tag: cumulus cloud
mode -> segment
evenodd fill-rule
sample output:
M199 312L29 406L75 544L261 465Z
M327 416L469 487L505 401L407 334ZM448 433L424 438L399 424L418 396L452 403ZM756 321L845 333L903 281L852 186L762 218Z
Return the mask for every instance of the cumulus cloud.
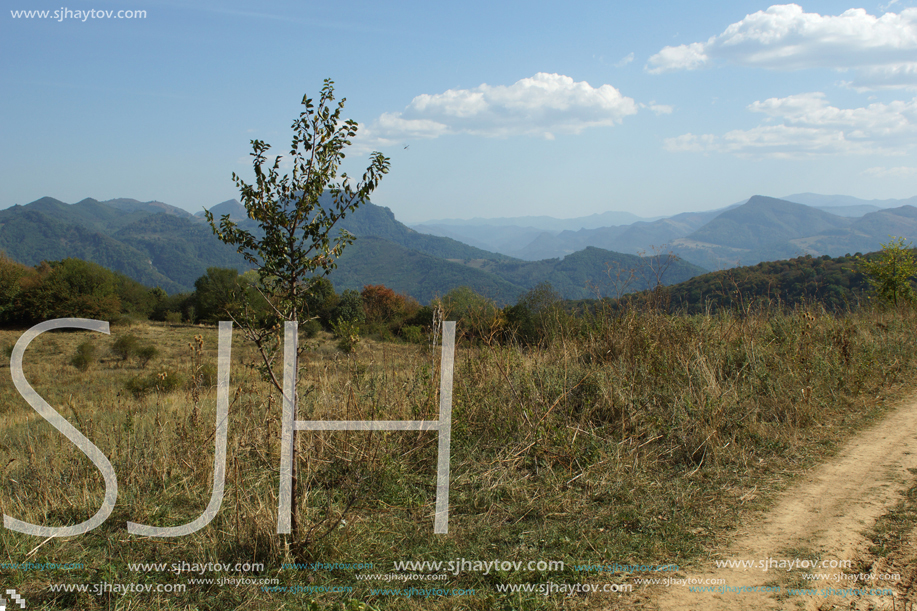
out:
M721 136L688 134L664 140L664 149L673 152L721 152L747 156L780 157L793 158L837 154L904 154L917 143L917 97L909 102L895 101L888 104L876 103L861 108L841 109L830 105L822 92L809 93L755 102L748 106L748 110L765 115L765 123L749 130L733 130Z
M827 68L852 72L855 78L848 84L859 89L894 88L917 88L917 8L907 8L898 13L886 13L879 17L868 14L864 9L850 9L837 16L805 12L796 4L771 6L728 26L722 34L710 37L707 41L675 46L667 46L648 60L645 69L654 74L677 70L693 70L709 65L717 60L748 66L779 70L793 70L809 68Z
M369 125L361 126L356 144L378 146L396 144L408 139L433 138L451 134L467 134L487 137L536 136L551 139L556 134L578 134L587 129L617 125L627 116L637 113L638 104L607 83L595 88L584 81L576 82L570 77L557 74L539 73L508 86L483 84L473 89L450 89L443 93L419 95L401 112L383 114Z

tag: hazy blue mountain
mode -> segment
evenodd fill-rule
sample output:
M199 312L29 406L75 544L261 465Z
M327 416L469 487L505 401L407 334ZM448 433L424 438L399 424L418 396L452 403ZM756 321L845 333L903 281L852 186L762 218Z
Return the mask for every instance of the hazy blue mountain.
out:
M376 237L365 237L359 239L343 253L338 268L329 275L337 290L349 288L358 290L367 284L382 284L426 302L459 286L467 286L502 305L515 302L521 294L547 280L566 299L581 299L599 296L617 296L619 292L639 290L656 285L655 269L666 270L660 280L667 285L683 281L708 271L679 259L641 257L611 252L592 247L564 258L530 262L522 261L479 261L480 269L436 258Z
M523 249L544 234L550 236L554 233L534 228L509 225L442 225L420 224L411 227L419 232L457 240L471 246L513 257L526 258L520 254Z
M244 206L234 198L220 203L208 209L213 214L217 223L221 217L225 215L229 215L231 220L238 222L248 218L247 212ZM204 218L204 212L200 211L194 215L200 218Z
M896 208L880 210L866 215L854 221L846 232L827 232L791 241L796 245L806 250L837 257L845 254L858 252L863 253L879 250L882 244L888 242L891 236L904 238L906 242L917 241L917 207L908 205Z
M441 297L451 289L461 286L468 286L480 294L501 303L514 303L518 296L525 292L526 287L509 282L495 274L453 261L445 260L395 243L389 240L372 236L365 236L359 238L343 252L337 267L329 276L338 292L346 289L361 290L364 286L382 284L399 292L410 295L422 303L427 303L435 297Z
M807 206L773 198L755 196L744 205L724 213L686 237L674 240L672 246L674 252L688 261L713 270L809 255L818 256L840 256L848 253L877 251L893 235L910 240L917 238L917 208L910 206L876 211L859 218L841 217Z
M564 231L555 235L543 233L521 250L515 253L517 257L526 260L536 260L564 256L591 246L622 253L635 254L642 252L652 254L653 247L662 249L673 240L685 236L701 227L721 213L724 209L695 213L684 213L650 222L638 222L633 224L575 231Z
M421 233L410 228L397 220L389 208L376 205L367 201L353 212L346 215L336 226L333 235L342 229L358 237L376 237L383 238L401 246L444 259L463 261L482 259L501 260L508 256L477 248L453 239ZM223 203L223 214L246 214L243 207L233 200ZM238 224L256 235L260 230L258 223L246 217ZM327 192L318 201L324 206L331 206L331 196Z
M667 284L687 279L704 271L808 254L839 254L874 251L893 234L917 240L917 207L881 208L857 218L837 215L797 203L757 195L745 202L720 210L682 214L654 221L554 233L529 228L529 235L515 226L477 226L477 236L523 243L536 231L540 234L521 248L521 253L534 260L524 261L471 246L451 238L420 233L399 222L389 209L368 202L343 219L338 226L359 238L346 252L333 276L340 289L381 283L426 301L464 284L505 304L514 301L518 295L547 279L566 299L620 293L622 279L633 277L629 291L652 285L652 278L662 259L632 256L642 250L652 255L654 245L682 257L671 261L663 281ZM13 259L32 265L45 260L77 257L96 262L151 286L159 285L171 292L193 289L193 282L211 266L245 269L249 266L233 248L220 242L201 218L160 202L85 199L72 206L49 197L0 211L0 245ZM236 200L214 205L214 215L229 214L247 228L259 229ZM444 229L466 231L464 226L451 226Z
M822 211L839 216L854 218L859 218L869 213L882 210L882 208L871 205L866 204L862 205L838 206L816 206L815 208Z
M684 238L686 241L706 243L742 249L754 249L836 229L847 228L852 223L851 219L830 214L808 206L774 198L756 195L743 205L724 212Z
M878 208L894 208L908 205L917 206L917 196L905 199L866 200L850 196L842 195L824 195L812 193L800 193L786 196L779 199L816 207L843 207L870 206Z
M496 227L511 226L549 231L576 230L586 228L595 228L616 225L623 225L641 221L649 221L655 219L642 217L628 212L610 211L581 217L562 219L549 216L530 216L487 218L459 219L451 218L425 221L411 226L422 231L421 227L426 225L457 227L461 226L470 227Z
M666 285L677 283L707 272L707 270L678 258L665 255L644 257L605 250L594 247L588 247L583 250L569 255L561 259L548 259L539 261L487 262L481 267L511 282L529 289L546 280L566 299L584 299L606 296L616 297L622 293L656 287L657 280Z

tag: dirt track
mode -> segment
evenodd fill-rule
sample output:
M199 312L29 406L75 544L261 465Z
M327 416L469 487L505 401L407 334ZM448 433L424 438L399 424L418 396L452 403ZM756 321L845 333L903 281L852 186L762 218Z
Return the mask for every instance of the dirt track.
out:
M767 512L754 517L736 534L731 544L713 557L720 560L755 561L770 559L785 561L813 559L830 562L863 558L865 547L863 532L900 500L899 493L909 487L916 477L907 469L917 469L917 401L911 399L843 446L834 458L816 467L798 483L779 495L775 505ZM803 581L802 573L855 573L855 568L782 569L738 568L717 568L711 559L710 565L695 572L688 570L685 576L696 579L722 579L732 592L693 592L686 586L673 586L648 592L651 601L647 608L663 611L754 611L768 609L818 610L839 609L905 609L904 601L896 597L822 596L822 588L864 588L896 585L880 581L854 583L833 581ZM780 594L735 589L780 585ZM789 588L814 588L819 595L809 596L787 592Z

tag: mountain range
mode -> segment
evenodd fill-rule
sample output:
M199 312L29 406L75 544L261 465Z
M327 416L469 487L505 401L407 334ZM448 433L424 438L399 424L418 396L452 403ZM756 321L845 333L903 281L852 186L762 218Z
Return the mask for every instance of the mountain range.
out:
M447 236L484 249L527 260L560 257L593 246L619 252L634 254L668 246L679 255L699 265L713 269L748 261L756 262L770 259L770 253L748 253L745 258L721 249L714 252L700 248L688 237L719 215L749 203L751 198L720 209L703 212L689 212L658 219L631 218L625 222L596 226L592 221L597 215L572 219L552 219L548 217L518 217L507 219L436 220L414 225L414 229L436 235ZM864 200L848 196L800 193L779 198L784 201L804 205L835 216L856 218L885 209L917 205L917 197L901 200ZM790 257L811 252L790 244L782 257ZM602 218L620 218L629 213L606 213ZM691 245L675 246L675 242L685 237ZM879 245L872 240L870 248L874 251ZM780 235L775 235L775 242L782 239ZM715 246L725 245L714 241Z
M459 220L443 221L443 227L475 228L478 245L445 236L423 233L400 223L389 209L367 202L341 221L338 226L360 238L347 248L330 277L337 290L359 289L368 284L382 284L425 302L463 284L501 303L513 303L523 293L548 280L564 298L578 299L617 294L654 286L661 270L664 285L680 282L708 271L789 258L805 254L838 256L847 253L875 251L891 235L917 239L917 199L868 201L836 196L800 194L791 197L810 202L816 206L758 195L719 210L684 213L665 218L555 232L505 223L528 222L526 218L494 219L492 224L464 225ZM230 267L243 271L250 267L234 248L220 242L202 217L158 201L142 202L131 199L100 201L88 198L72 205L48 197L0 211L0 247L10 258L29 265L71 257L89 260L125 274L149 286L159 286L171 293L193 290L194 282L210 267ZM237 200L225 201L210 208L216 218L226 215L257 235L260 229ZM506 241L527 239L526 231L539 234L514 257L479 247L502 232ZM569 220L572 225L625 218L615 213ZM532 225L547 222L536 217Z
M86 199L70 205L47 196L23 206L16 206L0 211L0 248L12 259L28 265L71 257L93 261L150 286L159 286L171 293L193 290L195 280L206 273L208 267L228 267L243 271L251 267L234 248L220 242L202 217L158 201L145 202L129 199L101 201ZM565 298L592 298L608 281L608 265L635 270L634 291L651 285L652 270L663 265L663 261L593 249L563 259L527 262L484 250L448 238L420 233L397 221L389 209L367 202L341 221L338 226L360 238L345 250L330 278L338 290L361 289L368 284L382 284L425 302L458 286L466 286L501 303L513 303L521 294L549 278ZM260 229L238 201L231 200L212 206L215 217L227 215L257 235ZM685 261L664 259L669 268L663 281L668 284L684 280L706 271Z

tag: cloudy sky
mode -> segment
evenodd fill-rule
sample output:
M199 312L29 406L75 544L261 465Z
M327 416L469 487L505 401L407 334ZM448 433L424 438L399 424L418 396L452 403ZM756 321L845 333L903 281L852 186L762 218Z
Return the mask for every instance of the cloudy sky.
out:
M70 203L85 197L155 199L194 211L237 196L231 174L250 175L250 139L266 140L278 155L288 149L302 94L316 95L327 77L347 101L344 114L361 124L345 169L360 174L372 149L391 157L392 169L372 198L405 221L540 214L571 217L618 209L649 216L722 207L756 194L779 196L806 191L885 199L917 196L917 0L892 0L884 4L719 2L506 2L218 1L103 1L63 6L36 0L9 0L0 19L0 185L0 208L48 195ZM48 18L17 16L19 10L50 10Z

